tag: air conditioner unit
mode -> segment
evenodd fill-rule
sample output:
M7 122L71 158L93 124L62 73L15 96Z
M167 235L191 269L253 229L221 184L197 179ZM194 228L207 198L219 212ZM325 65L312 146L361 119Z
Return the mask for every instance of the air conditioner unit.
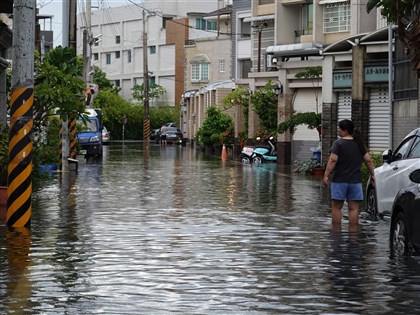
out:
M270 68L272 65L272 55L266 55L266 60L267 60L266 64L267 68Z

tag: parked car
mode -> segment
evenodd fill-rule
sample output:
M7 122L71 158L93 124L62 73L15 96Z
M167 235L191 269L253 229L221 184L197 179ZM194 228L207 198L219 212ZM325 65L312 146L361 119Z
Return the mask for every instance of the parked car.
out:
M155 140L158 136L160 131L160 128L156 129L152 129L150 137L151 140Z
M181 131L181 130L175 127L162 127L159 135L160 141L166 140L166 143L171 143L182 144L183 139L183 135Z
M366 192L367 212L373 215L390 215L394 200L399 190L411 183L408 176L413 170L420 168L420 127L411 132L404 138L395 151L388 150L383 153L384 164L375 169L375 183L371 182L370 177L366 186Z
M407 186L400 190L395 199L393 205L391 217L390 240L390 246L392 254L418 254L420 250L420 217L419 213L420 209L420 169L417 169L408 176L411 182Z
M110 133L105 126L103 126L102 131L102 144L105 145L106 145L110 143Z

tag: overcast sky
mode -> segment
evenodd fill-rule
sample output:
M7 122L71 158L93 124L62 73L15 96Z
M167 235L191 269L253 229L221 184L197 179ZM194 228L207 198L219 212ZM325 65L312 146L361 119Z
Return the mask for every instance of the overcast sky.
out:
M54 15L54 18L52 20L52 29L54 33L54 47L62 44L62 30L63 26L62 19L62 12L63 0L37 0L37 6L40 10L40 14L49 15ZM131 4L129 0L91 0L92 10L96 7L106 8ZM80 11L86 0L77 0L78 6L78 11ZM48 31L50 27L49 23L46 23L46 28ZM141 3L141 0L131 0L136 3Z

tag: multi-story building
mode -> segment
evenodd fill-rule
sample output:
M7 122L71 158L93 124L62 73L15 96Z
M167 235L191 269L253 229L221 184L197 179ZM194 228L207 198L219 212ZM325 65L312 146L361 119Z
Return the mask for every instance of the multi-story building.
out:
M285 120L294 112L317 112L323 114L323 151L326 155L332 140L336 138L336 120L345 116L353 119L358 127L364 132L369 119L366 115L366 107L360 108L365 103L356 101L357 97L349 97L357 91L352 87L357 83L351 80L350 86L340 89L332 84L333 73L338 73L345 68L355 72L356 63L361 60L359 55L355 61L352 48L359 44L359 39L363 38L365 45L373 43L368 50L368 55L371 60L382 61L387 49L387 43L380 37L381 43L374 37L363 37L377 30L377 16L376 11L368 15L366 11L359 9L365 4L358 0L347 1L337 0L305 1L301 0L252 0L252 8L251 27L258 31L252 33L253 43L253 70L249 75L251 90L255 90L264 85L268 79L278 83L283 88L278 100L279 113L278 122ZM282 162L288 164L295 160L306 160L311 154L311 148L317 147L319 143L318 131L309 129L304 125L300 125L294 134L285 133L278 137L278 149ZM321 65L323 69L322 79L312 80L296 77L297 73L307 68ZM258 120L250 119L250 135L258 129ZM353 110L352 115L338 116L338 110L349 113L348 104L354 109L359 106L359 110ZM344 47L345 52L336 50L346 42L349 46ZM364 62L359 70L363 72ZM342 102L348 105L338 106Z
M140 4L96 10L92 11L90 22L91 44L91 65L100 67L106 74L108 79L121 89L121 95L128 100L132 98L132 89L135 84L142 85L144 76L143 71L144 67L143 54L147 52L147 59L150 83L155 83L165 88L167 92L161 98L151 101L151 106L161 104L170 105L179 104L184 88L183 82L185 78L184 67L185 58L184 53L184 45L186 40L195 40L202 37L207 37L209 29L213 27L212 23L208 23L202 18L205 14L224 7L224 0L186 2L182 1L160 1L145 1ZM89 21L82 12L78 17L78 54L83 52L82 34L84 29L89 28L85 21ZM147 50L143 46L143 37L146 33L147 39ZM143 11L146 17L143 21Z
M204 22L213 26L213 29L208 31L208 36L194 40L187 40L185 47L185 81L184 85L186 92L182 101L180 122L182 129L186 138L193 139L199 127L204 121L207 107L219 104L221 100L229 94L235 86L232 76L231 68L232 30L232 6L229 5L221 9L214 11L202 16ZM228 110L227 113L233 116L233 112Z

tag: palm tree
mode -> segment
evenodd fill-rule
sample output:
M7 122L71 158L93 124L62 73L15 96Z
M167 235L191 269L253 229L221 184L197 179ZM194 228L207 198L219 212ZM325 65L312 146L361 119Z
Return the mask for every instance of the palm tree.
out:
M395 23L398 27L398 31L401 40L406 50L412 52L412 59L411 59L413 70L417 71L417 75L420 79L420 4L419 0L368 0L367 5L367 12L369 12L376 7L381 9L381 14L386 17L389 22Z

